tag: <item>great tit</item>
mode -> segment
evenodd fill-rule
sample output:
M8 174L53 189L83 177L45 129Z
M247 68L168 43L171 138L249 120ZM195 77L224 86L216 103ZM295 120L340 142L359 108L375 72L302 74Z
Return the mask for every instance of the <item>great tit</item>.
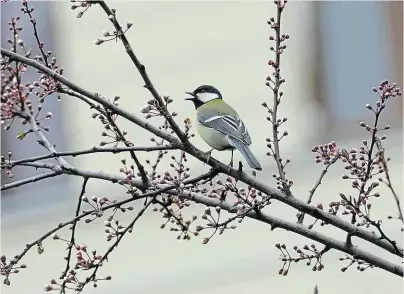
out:
M213 150L231 150L231 160L229 165L233 167L233 152L236 147L246 160L250 167L257 170L262 170L261 165L252 153L249 148L252 142L249 134L245 125L233 108L224 101L220 92L215 87L208 85L203 85L191 92L184 92L192 97L185 99L194 102L196 113L196 128L198 133L205 142L212 148L209 152L209 156Z

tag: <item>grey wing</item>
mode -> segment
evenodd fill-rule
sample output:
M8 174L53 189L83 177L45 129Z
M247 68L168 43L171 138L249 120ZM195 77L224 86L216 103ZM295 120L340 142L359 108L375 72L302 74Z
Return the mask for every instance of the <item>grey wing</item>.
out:
M207 127L212 128L220 132L236 139L242 142L247 145L251 145L251 139L247 129L245 125L241 119L230 115L215 115L217 116L212 116L208 118L204 117L199 117L198 119L200 123Z

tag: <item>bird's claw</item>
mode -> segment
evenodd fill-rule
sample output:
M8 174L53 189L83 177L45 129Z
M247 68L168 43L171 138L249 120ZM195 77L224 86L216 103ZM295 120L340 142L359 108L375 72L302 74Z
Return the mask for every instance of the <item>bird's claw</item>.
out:
M205 153L209 156L208 157L206 161L207 162L203 164L208 164L210 160L212 151L214 150L212 149L209 151Z
M228 167L227 174L230 174L231 168L232 168L229 164Z
M229 164L229 167L233 168L233 159L232 159Z

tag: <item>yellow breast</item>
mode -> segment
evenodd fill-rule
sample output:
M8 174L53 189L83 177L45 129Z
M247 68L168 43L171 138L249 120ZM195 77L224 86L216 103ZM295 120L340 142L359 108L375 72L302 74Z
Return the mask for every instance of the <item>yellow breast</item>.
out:
M206 127L197 121L196 127L197 131L200 136L208 145L217 150L223 150L227 149L231 146L228 140L226 135L211 128Z

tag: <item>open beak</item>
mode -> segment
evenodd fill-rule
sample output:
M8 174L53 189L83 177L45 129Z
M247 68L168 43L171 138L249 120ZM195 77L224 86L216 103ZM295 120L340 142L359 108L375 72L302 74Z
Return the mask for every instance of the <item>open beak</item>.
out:
M196 95L192 92L184 92L187 94L191 96L193 97L190 97L184 99L186 100L190 100L191 101L195 99L196 97Z

